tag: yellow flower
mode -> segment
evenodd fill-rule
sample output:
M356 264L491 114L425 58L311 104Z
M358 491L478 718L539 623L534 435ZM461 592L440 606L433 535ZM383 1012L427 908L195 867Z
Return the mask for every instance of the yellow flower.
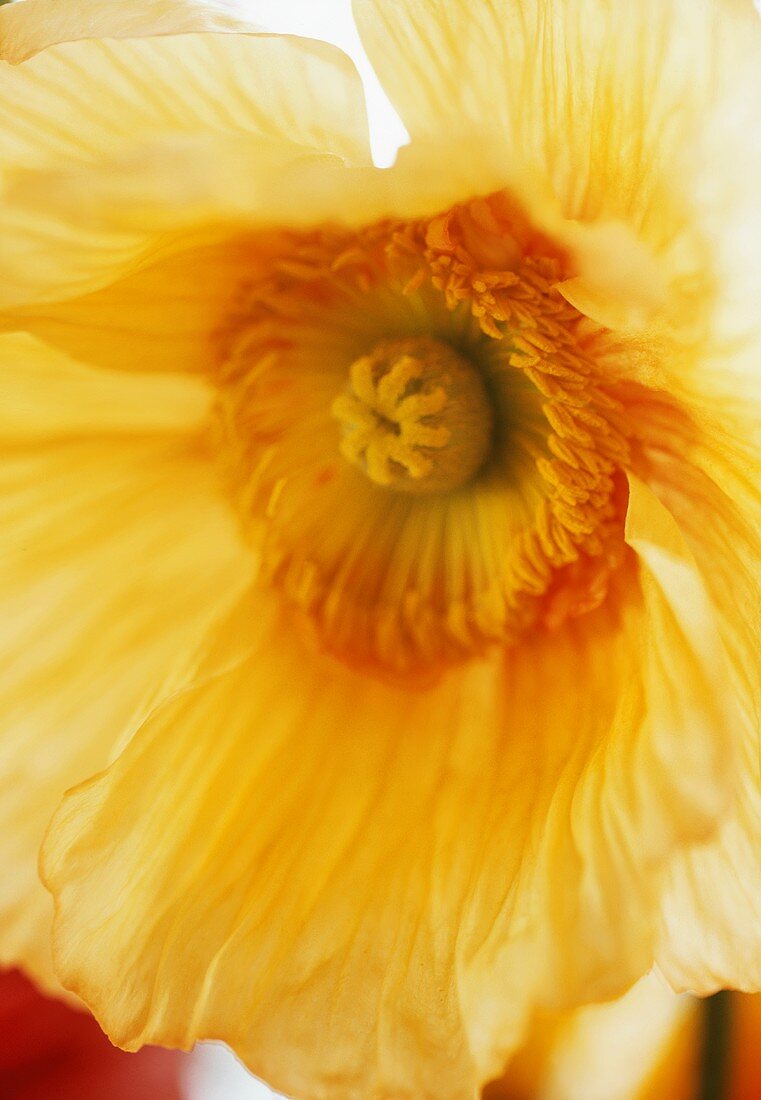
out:
M272 1085L302 1097L459 1100L499 1073L531 1014L618 995L656 962L675 988L761 987L759 842L759 387L761 264L761 25L745 0L362 0L354 6L367 47L413 138L390 171L371 167L358 78L342 54L318 43L251 33L229 7L141 0L27 0L0 12L0 326L2 401L3 687L0 962L20 961L50 983L49 906L33 865L52 812L41 869L56 901L55 974L88 1003L117 1044L189 1046L199 1037L224 1039Z

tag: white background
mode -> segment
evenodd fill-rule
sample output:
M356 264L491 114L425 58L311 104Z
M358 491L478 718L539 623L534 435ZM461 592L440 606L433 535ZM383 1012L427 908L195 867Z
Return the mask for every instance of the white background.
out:
M239 0L239 4L263 30L301 35L331 41L350 56L358 68L364 82L374 160L379 166L386 167L392 162L399 145L409 140L406 131L382 89L361 44L351 12L351 0Z

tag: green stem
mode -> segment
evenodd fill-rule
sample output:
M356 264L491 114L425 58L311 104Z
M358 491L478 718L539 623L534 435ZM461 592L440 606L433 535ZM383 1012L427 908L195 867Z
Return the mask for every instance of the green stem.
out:
M704 1001L704 1021L700 1079L697 1096L697 1100L729 1100L729 1093L731 1018L732 1003L730 991L722 991Z

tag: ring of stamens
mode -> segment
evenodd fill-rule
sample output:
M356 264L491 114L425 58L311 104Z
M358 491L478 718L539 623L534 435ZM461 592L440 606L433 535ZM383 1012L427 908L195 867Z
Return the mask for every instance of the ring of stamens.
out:
M568 274L559 255L498 195L466 204L427 222L379 223L358 232L334 228L283 235L282 255L266 278L251 285L225 365L220 391L220 418L243 521L259 552L262 582L277 587L324 647L347 661L401 672L467 658L493 644L511 645L532 629L552 629L600 604L624 553L622 529L628 442L615 387L595 363L597 332L556 289ZM455 414L467 410L465 431ZM490 247L478 256L482 236Z
M452 490L468 482L481 467L489 451L494 416L484 382L477 368L444 342L427 337L380 341L370 353L351 363L349 385L332 403L332 413L342 426L341 453L379 486L414 494Z

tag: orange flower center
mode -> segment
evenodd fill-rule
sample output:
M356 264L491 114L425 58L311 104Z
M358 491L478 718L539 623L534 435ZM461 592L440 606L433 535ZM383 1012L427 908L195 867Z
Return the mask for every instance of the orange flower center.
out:
M250 283L236 319L220 386L222 448L248 535L261 555L261 583L276 586L320 644L351 663L408 673L469 657L495 644L513 644L529 630L551 629L599 604L622 555L623 483L628 449L622 412L595 359L601 333L568 304L557 289L566 273L563 258L501 194L459 206L431 220L380 223L358 231L329 227L305 233L283 232L266 275Z

